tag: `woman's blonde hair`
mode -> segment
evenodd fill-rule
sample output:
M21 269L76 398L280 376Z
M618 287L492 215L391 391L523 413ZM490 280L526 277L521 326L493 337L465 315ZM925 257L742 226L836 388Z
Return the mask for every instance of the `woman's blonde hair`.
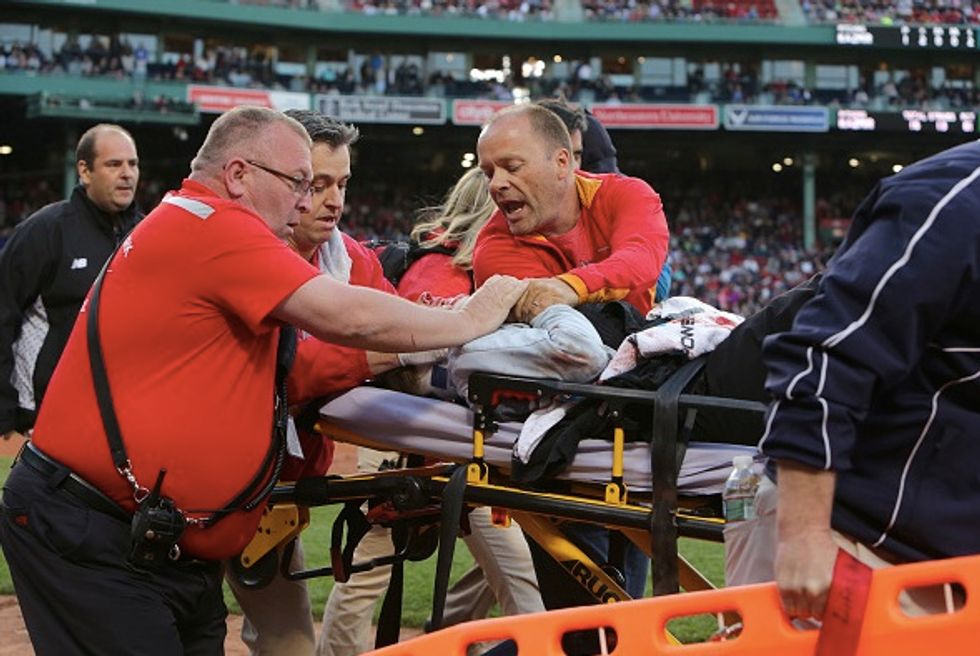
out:
M411 233L411 239L418 242L423 248L456 244L456 251L452 261L453 265L465 270L471 270L473 254L477 234L493 213L496 207L489 193L488 182L481 170L474 168L465 173L457 182L449 192L441 205L420 210L418 216L418 220Z

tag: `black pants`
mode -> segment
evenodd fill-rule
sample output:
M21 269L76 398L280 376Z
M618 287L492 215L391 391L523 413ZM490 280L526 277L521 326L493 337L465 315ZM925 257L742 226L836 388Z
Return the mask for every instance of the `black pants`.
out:
M223 654L226 612L221 589L222 577L220 563L186 562L169 563L150 574L127 566L130 527L127 523L91 508L61 489L53 488L41 474L22 463L15 465L4 487L0 519L0 539L31 640L38 656L83 654L198 655Z

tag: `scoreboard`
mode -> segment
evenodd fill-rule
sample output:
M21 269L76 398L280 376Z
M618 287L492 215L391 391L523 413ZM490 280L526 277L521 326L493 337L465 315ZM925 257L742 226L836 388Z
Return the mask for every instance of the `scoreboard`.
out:
M836 126L838 130L865 131L922 132L956 134L972 134L976 132L977 112L973 111L947 110L932 110L910 109L889 112L858 109L842 109L837 111Z
M977 50L977 28L966 26L938 25L932 26L902 26L894 27L847 24L837 24L836 29L836 43L840 45L905 49Z

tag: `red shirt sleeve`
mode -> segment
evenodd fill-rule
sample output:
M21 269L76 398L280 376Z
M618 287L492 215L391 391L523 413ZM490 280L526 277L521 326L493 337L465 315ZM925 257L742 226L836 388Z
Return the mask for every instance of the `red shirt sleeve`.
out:
M669 241L667 222L660 197L648 184L638 178L612 177L604 180L605 189L600 190L588 212L590 220L587 226L597 251L595 262L571 269L561 278L571 284L585 301L596 301L625 296L628 291L631 298L642 295L644 311L648 310L656 285L657 280L666 258ZM605 248L608 243L609 255L603 259L599 249ZM575 285L575 278L581 281L582 287Z
M227 310L244 322L254 334L268 328L263 323L274 309L291 293L318 273L310 264L289 248L283 241L273 238L268 229L257 216L244 212L237 218L229 211L218 225L225 230L234 229L239 233L237 240L222 240L212 237L217 243L207 255L208 282L199 286L202 297ZM277 262L276 266L256 266L262 262Z
M311 337L299 341L295 359L287 381L287 392L290 404L304 403L318 397L345 391L360 384L370 377L365 350L328 343Z

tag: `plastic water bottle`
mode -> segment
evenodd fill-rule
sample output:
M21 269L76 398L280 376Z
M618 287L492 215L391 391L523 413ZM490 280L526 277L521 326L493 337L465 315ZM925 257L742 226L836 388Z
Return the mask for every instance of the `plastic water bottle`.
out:
M724 515L727 522L734 522L755 519L756 515L755 497L760 484L760 477L752 471L753 458L749 455L740 455L733 458L733 469L725 484L723 494L723 501Z

